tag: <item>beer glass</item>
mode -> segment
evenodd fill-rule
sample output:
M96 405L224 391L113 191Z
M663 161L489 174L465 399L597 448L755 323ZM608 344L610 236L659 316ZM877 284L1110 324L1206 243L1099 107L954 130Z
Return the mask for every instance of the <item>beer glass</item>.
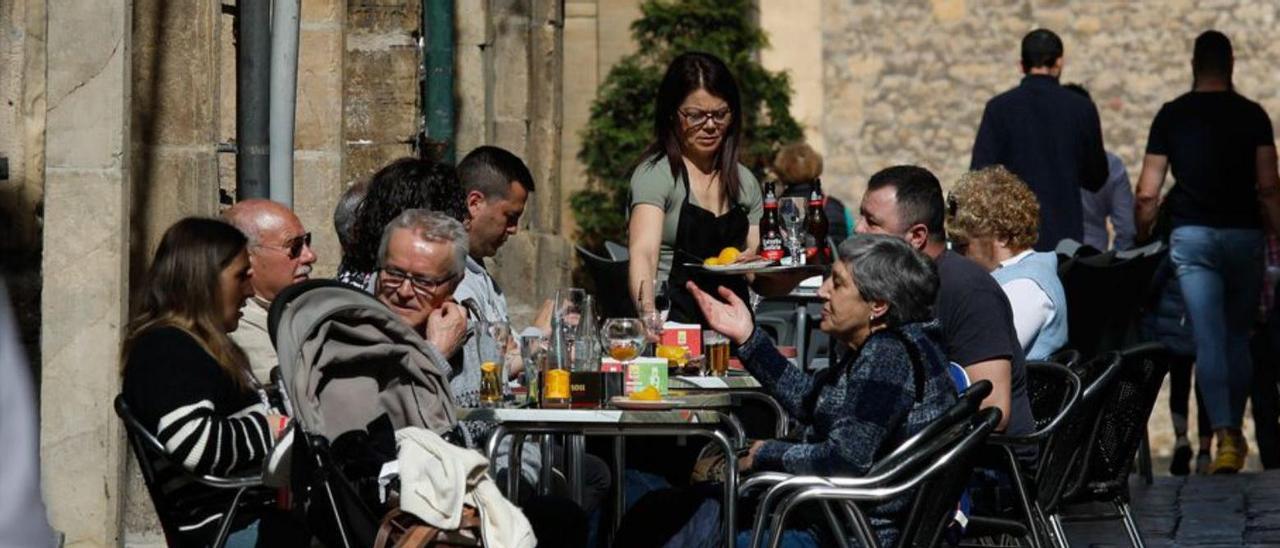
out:
M727 374L730 350L728 338L717 332L708 330L704 332L703 345L704 351L703 376L713 376L722 377Z

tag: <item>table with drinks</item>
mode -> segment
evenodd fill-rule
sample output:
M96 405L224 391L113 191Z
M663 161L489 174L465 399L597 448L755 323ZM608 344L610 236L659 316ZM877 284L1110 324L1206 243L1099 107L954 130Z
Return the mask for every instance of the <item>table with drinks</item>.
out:
M519 470L523 443L531 437L537 437L544 464L538 487L544 494L551 486L552 438L564 438L565 470L572 498L581 503L586 436L600 436L613 438L614 516L616 528L624 511L625 438L646 436L703 437L729 455L745 444L745 432L732 411L742 399L735 390L762 394L759 383L746 374L731 374L729 340L721 334L694 325L666 323L663 301L649 283L642 290L640 318L611 318L597 324L592 297L580 289L558 290L554 303L550 336L530 333L519 337L521 371L516 382L507 382L507 361L501 355L483 360L480 397L482 408L460 410L459 419L494 422L497 426L488 441L488 455L493 463L504 438L511 438L510 470ZM723 506L726 542L733 542L736 505L737 470L729 465L725 473ZM507 348L512 336L504 324L490 324L483 331L495 339L497 348ZM516 499L519 474L509 473L504 487L509 498Z

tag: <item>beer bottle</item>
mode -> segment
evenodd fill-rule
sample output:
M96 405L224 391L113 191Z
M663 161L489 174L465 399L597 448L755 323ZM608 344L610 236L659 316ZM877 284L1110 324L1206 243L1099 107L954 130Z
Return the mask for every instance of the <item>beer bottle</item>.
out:
M778 204L774 189L774 182L765 182L765 190L763 214L759 223L760 251L759 255L764 259L771 261L779 261L784 258L786 254L782 231L780 225L778 210Z
M820 181L815 180L809 198L806 219L806 229L808 233L806 240L807 245L806 254L809 264L817 264L824 265L831 264L832 256L830 247L828 243L829 221L825 213L825 198L821 189Z

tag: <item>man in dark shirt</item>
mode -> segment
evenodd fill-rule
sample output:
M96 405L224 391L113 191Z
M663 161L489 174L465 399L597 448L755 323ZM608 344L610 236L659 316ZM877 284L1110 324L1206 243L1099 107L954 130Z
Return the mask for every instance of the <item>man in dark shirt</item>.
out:
M964 367L972 381L989 380L994 389L982 405L999 407L1004 415L998 428L1012 435L1025 435L1033 431L1034 425L1026 392L1025 363L1023 351L1017 337L1010 305L1002 289L989 273L971 260L946 249L943 227L944 207L940 182L928 170L915 166L893 166L872 175L860 206L861 222L857 223L857 232L888 234L901 237L936 261L940 285L934 312L942 324L945 349L949 360ZM1033 456L1036 451L1032 449L1019 454L1025 458Z
M1264 218L1273 229L1280 229L1280 187L1277 183L1277 158L1270 119L1260 105L1237 94L1232 86L1233 56L1229 39L1218 31L1207 31L1196 38L1193 56L1193 90L1162 106L1152 124L1137 191L1136 217L1140 237L1148 236L1155 222L1161 188L1170 167L1177 182L1166 198L1171 224L1170 249L1196 344L1196 377L1218 444L1211 472L1232 473L1242 468L1248 449L1240 430L1252 372L1248 337L1255 318L1262 280L1264 235L1262 229Z
M1053 250L1061 239L1070 238L1080 241L1084 235L1080 187L1095 192L1103 186L1108 176L1108 163L1104 150L1098 113L1092 102L1063 88L1058 81L1063 69L1063 47L1061 39L1048 29L1037 29L1024 36L1021 47L1022 67L1025 75L1020 85L995 97L987 103L977 134L972 154L971 169L975 170L995 164L1003 165L1028 184L1041 204L1040 237L1035 247L1038 251Z

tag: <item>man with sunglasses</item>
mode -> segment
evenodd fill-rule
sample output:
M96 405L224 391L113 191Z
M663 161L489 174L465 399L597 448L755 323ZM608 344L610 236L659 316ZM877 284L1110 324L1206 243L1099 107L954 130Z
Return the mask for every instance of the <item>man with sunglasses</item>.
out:
M237 329L229 335L247 353L255 378L264 383L269 383L270 371L277 365L278 360L267 329L268 310L276 295L288 286L308 279L317 258L311 247L311 235L292 211L279 203L263 199L249 199L237 203L224 212L223 217L247 236L251 271L250 281L254 294L241 309L242 318Z

